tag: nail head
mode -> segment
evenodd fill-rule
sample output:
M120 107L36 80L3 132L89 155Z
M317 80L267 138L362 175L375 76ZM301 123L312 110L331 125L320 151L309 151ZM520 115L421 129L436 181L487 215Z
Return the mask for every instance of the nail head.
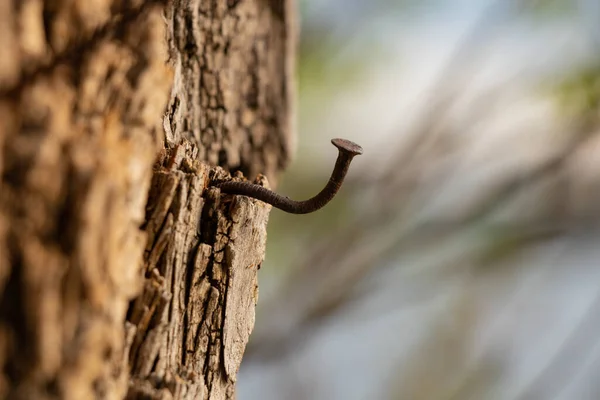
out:
M331 139L331 143L335 146L341 151L344 151L352 154L353 155L359 155L363 154L363 150L361 146L349 140L340 138Z

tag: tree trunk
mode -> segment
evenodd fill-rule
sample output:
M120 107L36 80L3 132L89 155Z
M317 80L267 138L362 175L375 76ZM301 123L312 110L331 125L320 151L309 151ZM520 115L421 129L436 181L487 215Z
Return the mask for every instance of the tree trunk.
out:
M294 45L293 14L290 0L194 0L164 1L0 0L0 365L0 398L18 399L157 398L222 399L234 397L236 375L254 322L254 307L257 300L257 271L263 259L269 206L249 198L224 196L209 186L211 179L227 179L229 171L253 177L263 172L275 183L293 148L291 88ZM267 184L265 177L257 176L257 183Z

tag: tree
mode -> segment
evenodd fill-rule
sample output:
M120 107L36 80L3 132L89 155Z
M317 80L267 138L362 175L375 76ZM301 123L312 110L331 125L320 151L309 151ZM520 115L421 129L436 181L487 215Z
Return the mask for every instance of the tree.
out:
M263 260L269 205L243 197L222 196L209 183L214 179L227 179L230 172L255 178L260 184L276 183L292 152L294 17L291 0L193 0L157 1L12 0L0 2L0 364L0 397L13 399L158 398L220 399L233 398L237 371L254 321L254 307L258 296L257 271Z

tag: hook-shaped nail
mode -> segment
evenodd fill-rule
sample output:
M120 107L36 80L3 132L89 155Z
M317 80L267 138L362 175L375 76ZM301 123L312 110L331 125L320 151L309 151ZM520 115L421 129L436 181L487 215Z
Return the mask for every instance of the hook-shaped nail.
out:
M261 186L247 182L230 181L216 184L222 193L247 196L260 200L286 212L296 214L304 214L313 212L325 206L335 195L339 191L354 156L364 153L362 147L355 143L345 139L336 138L331 140L332 144L338 148L339 152L334 169L326 186L316 196L304 201L295 201L274 192Z

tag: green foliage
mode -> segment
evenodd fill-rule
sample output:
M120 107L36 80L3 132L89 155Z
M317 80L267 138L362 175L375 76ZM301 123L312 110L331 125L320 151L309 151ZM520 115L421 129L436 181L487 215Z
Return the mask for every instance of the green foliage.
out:
M568 14L575 14L577 10L577 2L572 0L531 0L523 3L534 16L545 17L563 17Z
M596 115L600 109L600 63L574 72L557 84L557 95L559 103L567 113L573 113L584 116L590 115Z
M316 37L312 43L303 44L300 52L299 73L299 84L300 90L312 90L316 89L320 92L324 89L333 90L347 88L350 83L358 81L361 74L365 69L373 60L372 54L364 54L358 58L358 55L347 57L341 62L335 62L340 50L340 44L328 43L324 40L320 43L314 43L318 41Z
M479 238L481 246L478 252L478 259L482 265L491 265L504 259L515 255L521 251L530 248L531 246L545 241L556 236L561 231L557 228L529 226L482 226L479 230Z

